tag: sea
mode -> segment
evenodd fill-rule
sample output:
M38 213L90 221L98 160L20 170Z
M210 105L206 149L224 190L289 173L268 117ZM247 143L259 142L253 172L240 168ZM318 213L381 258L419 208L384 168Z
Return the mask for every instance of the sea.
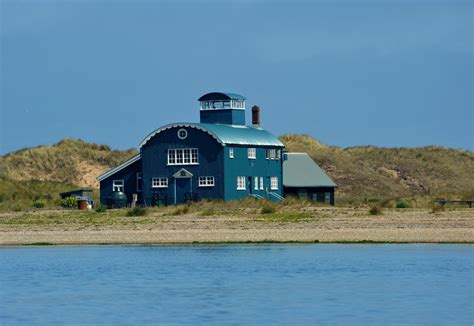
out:
M0 247L0 325L448 325L473 325L474 301L473 279L474 269L474 245L436 244L226 244L221 245L128 245Z

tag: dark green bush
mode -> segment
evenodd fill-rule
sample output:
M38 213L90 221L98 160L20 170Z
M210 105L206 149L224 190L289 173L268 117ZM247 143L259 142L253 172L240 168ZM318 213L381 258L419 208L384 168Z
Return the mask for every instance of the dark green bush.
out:
M77 199L73 197L65 197L67 198L61 199L60 204L63 208L76 208L77 206Z
M106 212L107 208L107 207L103 205L99 205L96 209L97 214L98 213L101 213Z
M136 207L131 209L127 212L126 216L132 217L135 216L143 216L147 215L148 212L146 208L138 207Z
M1 193L0 194L0 203L4 201L5 199L5 195Z
M45 203L41 202L34 202L32 206L35 208L43 208L45 207Z
M265 204L261 209L261 214L271 214L276 212L276 209L274 205L270 204Z
M409 208L410 206L409 204L403 201L399 201L401 202L397 202L396 207L397 208L401 209L404 208Z

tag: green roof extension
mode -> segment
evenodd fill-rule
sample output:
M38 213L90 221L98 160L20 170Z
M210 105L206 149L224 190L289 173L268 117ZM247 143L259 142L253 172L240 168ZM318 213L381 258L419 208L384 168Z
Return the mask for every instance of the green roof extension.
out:
M318 166L308 154L304 153L284 153L287 157L283 164L283 185L286 187L337 187L333 180Z
M263 129L240 125L209 124L197 123L175 123L173 124L166 125L157 129L148 135L140 144L140 148L146 144L152 137L161 132L172 128L181 127L195 128L208 133L220 143L224 146L229 145L244 145L284 147L283 143L276 137L269 132Z

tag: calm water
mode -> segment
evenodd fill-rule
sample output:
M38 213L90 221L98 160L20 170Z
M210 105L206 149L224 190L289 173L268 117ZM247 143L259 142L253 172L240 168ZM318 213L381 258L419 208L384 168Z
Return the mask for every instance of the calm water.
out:
M388 324L473 325L473 261L474 247L464 245L233 245L211 246L106 246L0 248L0 325L23 324L51 325L56 324L316 324Z

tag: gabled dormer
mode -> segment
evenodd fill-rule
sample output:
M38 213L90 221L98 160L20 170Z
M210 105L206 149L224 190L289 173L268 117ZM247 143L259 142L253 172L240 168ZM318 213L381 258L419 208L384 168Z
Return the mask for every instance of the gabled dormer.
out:
M231 93L212 92L201 96L198 100L200 103L200 123L215 124L238 125L245 125L245 97L237 94Z

